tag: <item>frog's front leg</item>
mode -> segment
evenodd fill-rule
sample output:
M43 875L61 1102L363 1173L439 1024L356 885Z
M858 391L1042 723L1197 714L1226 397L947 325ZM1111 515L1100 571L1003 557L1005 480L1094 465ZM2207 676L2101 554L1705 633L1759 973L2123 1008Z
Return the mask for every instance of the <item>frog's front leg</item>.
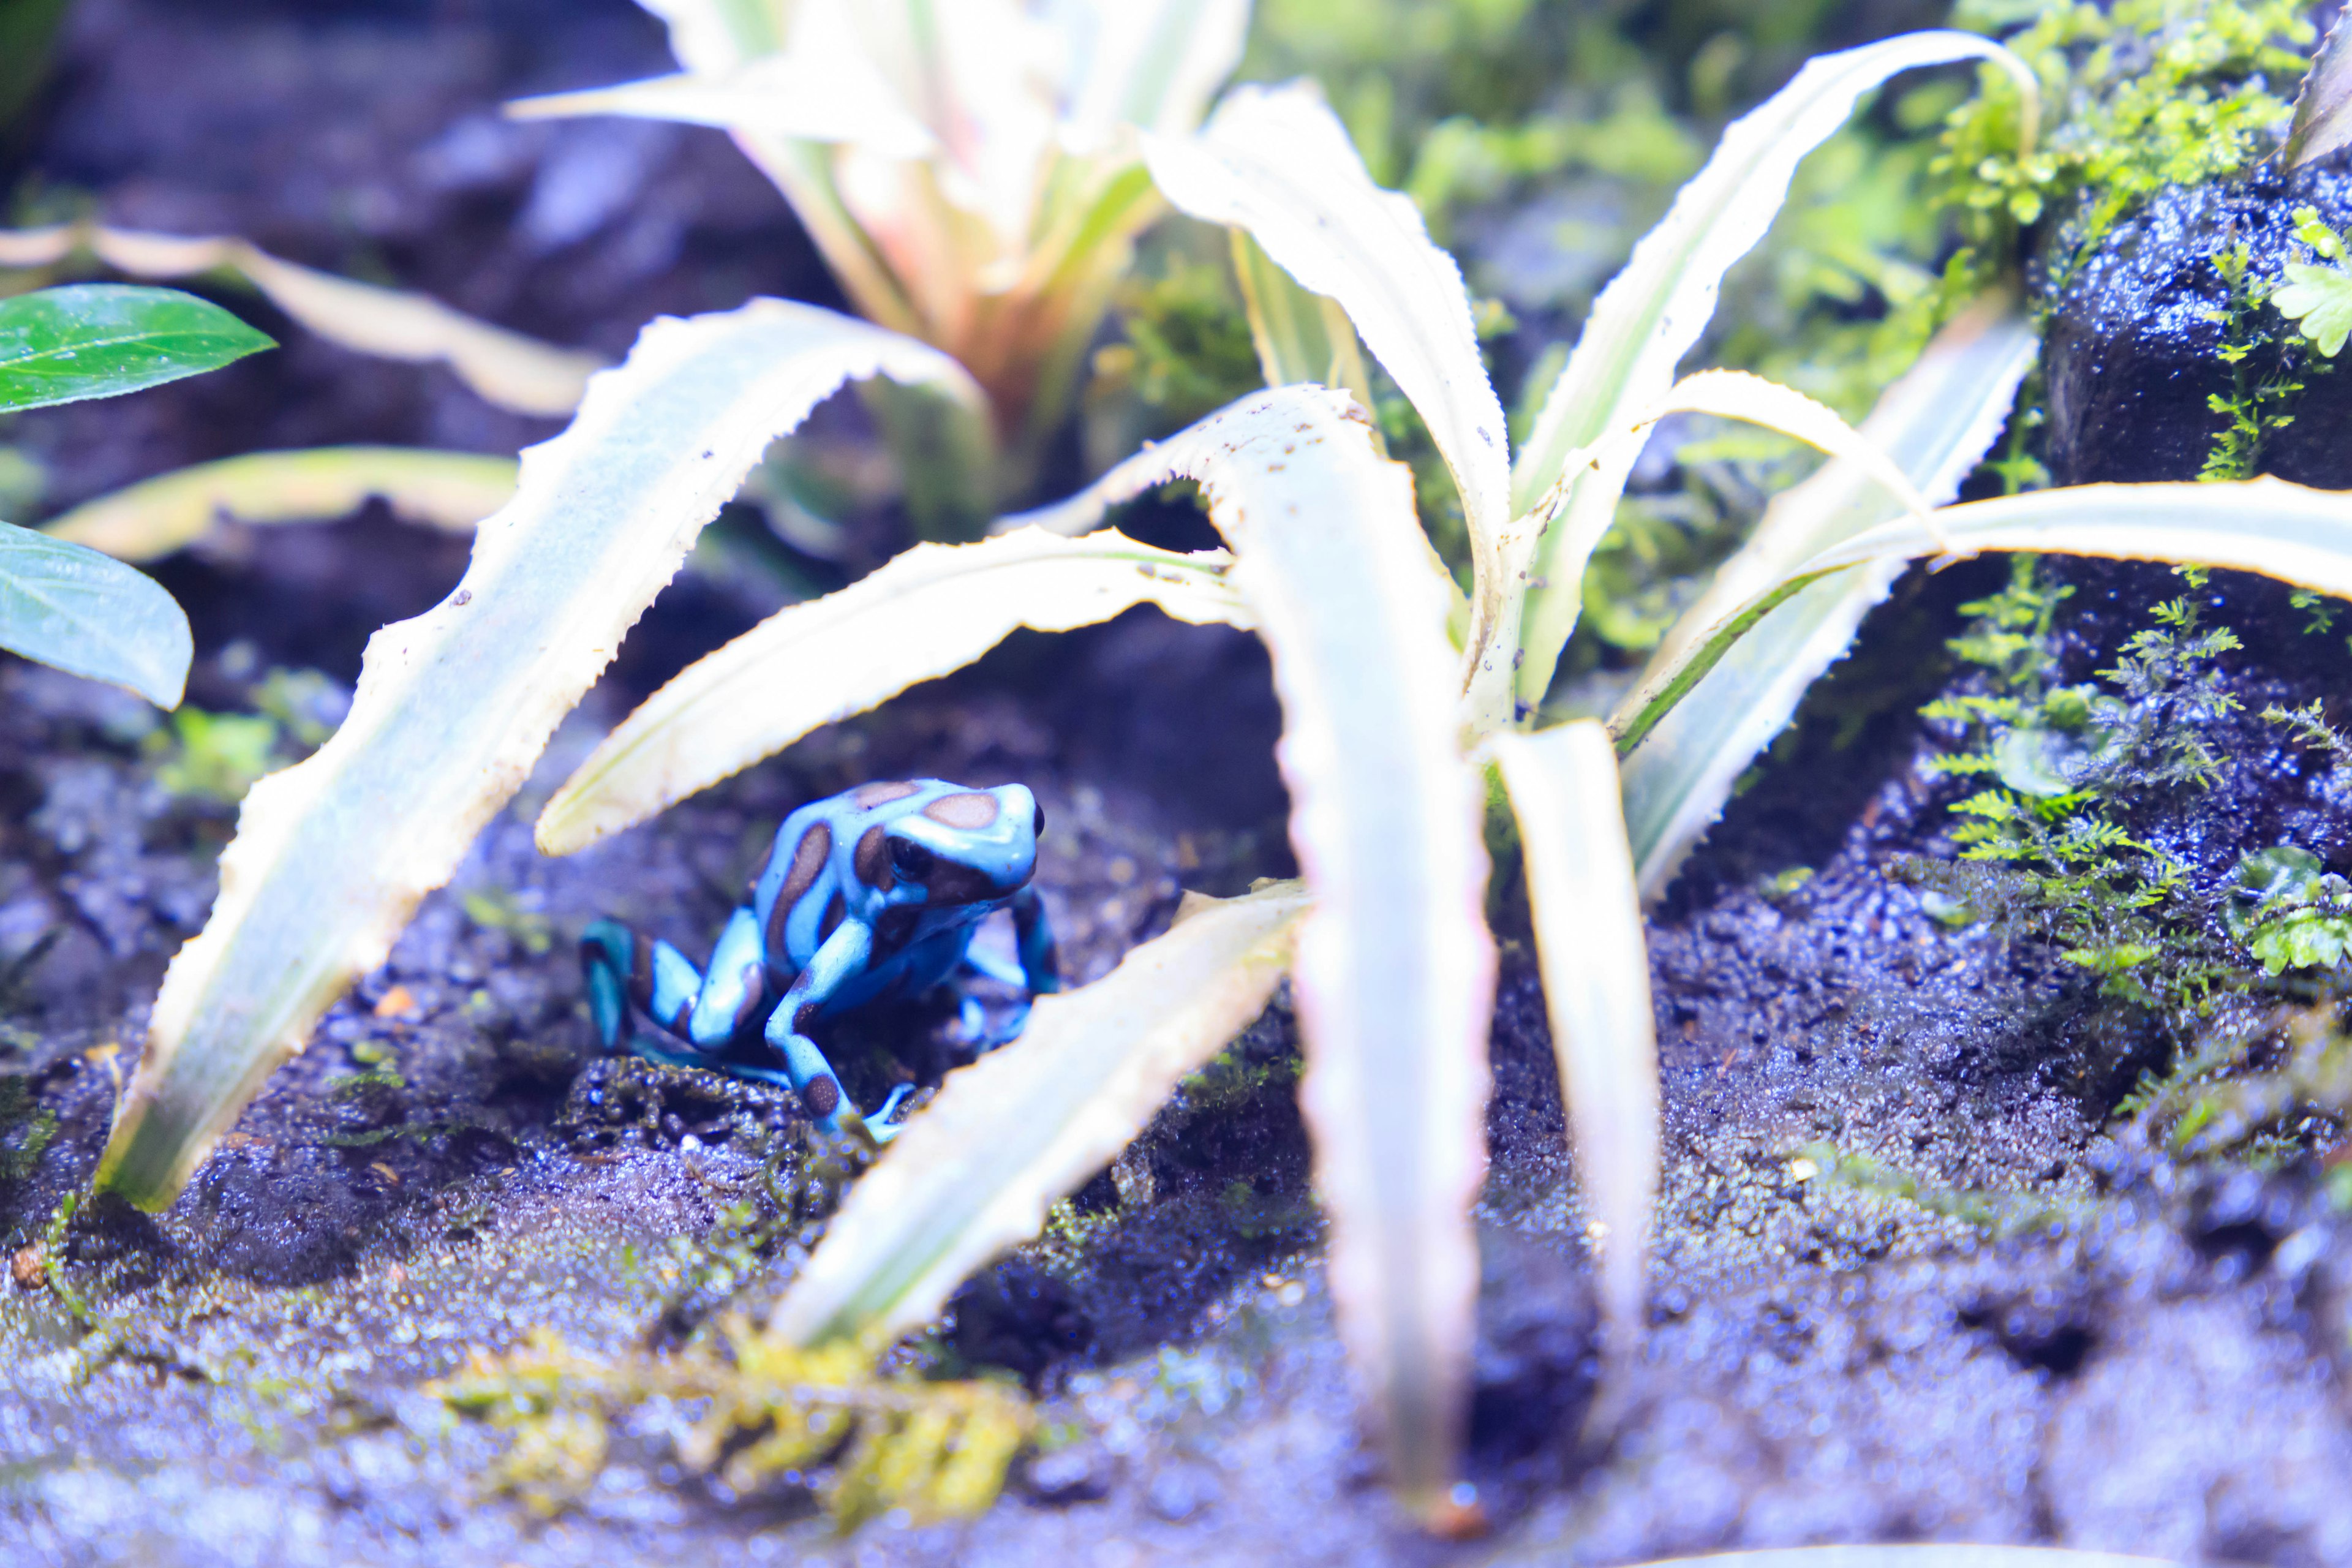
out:
M837 990L866 971L873 953L873 930L861 920L847 919L835 929L790 985L766 1025L765 1040L783 1059L789 1082L820 1129L836 1133L859 1126L877 1143L888 1142L900 1129L885 1122L911 1089L903 1085L894 1090L872 1118L863 1118L843 1091L828 1059L805 1031L807 1025Z
M960 1024L964 1038L982 1053L1016 1039L1025 1026L1031 998L1060 991L1057 952L1042 901L1034 887L1023 887L1008 903L1013 919L1018 963L1014 964L978 950L966 950L962 965L984 978L1028 992L1003 1024L992 1029L985 1023L984 1011L976 997L962 997Z
M1033 885L1024 885L1013 897L1010 905L1014 923L1017 950L1025 985L1033 996L1056 993L1061 989L1057 949L1041 896Z

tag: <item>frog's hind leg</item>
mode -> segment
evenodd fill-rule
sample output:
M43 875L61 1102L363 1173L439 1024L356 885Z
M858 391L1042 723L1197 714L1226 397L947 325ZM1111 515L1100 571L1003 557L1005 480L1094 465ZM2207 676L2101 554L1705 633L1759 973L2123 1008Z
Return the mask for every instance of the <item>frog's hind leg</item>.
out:
M607 1051L625 1048L651 1059L709 1067L633 1034L628 1026L632 1009L701 1051L721 1051L758 1008L766 992L763 947L751 910L738 909L715 948L708 976L667 942L650 942L611 919L593 921L583 935L582 956L590 1007L603 1045Z
M651 942L617 921L602 918L589 924L581 940L581 955L588 1001L602 1047L611 1052L631 1043L633 1012L676 1032L702 981L693 964L667 942Z

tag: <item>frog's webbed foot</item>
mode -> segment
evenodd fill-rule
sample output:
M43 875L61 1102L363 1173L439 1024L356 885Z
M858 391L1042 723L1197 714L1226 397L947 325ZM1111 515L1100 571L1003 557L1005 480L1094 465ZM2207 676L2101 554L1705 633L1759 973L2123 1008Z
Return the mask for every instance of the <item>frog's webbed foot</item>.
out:
M967 994L960 999L955 1032L960 1043L971 1048L975 1055L983 1054L1013 1041L1024 1032L1032 1005L1025 997L1010 1005L1005 1016L999 1022L990 1022L990 1009L977 998Z

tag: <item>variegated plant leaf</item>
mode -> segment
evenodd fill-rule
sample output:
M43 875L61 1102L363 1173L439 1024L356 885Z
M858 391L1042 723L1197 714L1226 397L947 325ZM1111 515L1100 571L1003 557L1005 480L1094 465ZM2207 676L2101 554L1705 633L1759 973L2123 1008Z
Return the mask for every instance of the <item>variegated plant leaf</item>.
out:
M2105 484L2042 490L1964 504L1871 528L1804 561L1767 591L1726 612L1670 666L1653 672L1647 700L1612 726L1621 753L1640 743L1666 714L1765 616L1822 578L1852 567L1924 557L1958 559L1983 552L2024 551L2168 563L2251 572L2338 598L2352 599L2352 493L2315 489L2264 477L2245 482Z
M317 754L254 785L221 865L221 893L205 931L183 948L165 975L137 1072L121 1104L97 1181L150 1210L163 1207L273 1069L302 1046L316 1017L358 975L380 963L419 898L447 879L482 825L514 795L551 734L767 447L846 379L877 374L930 382L968 399L979 395L961 370L934 350L834 312L783 301L758 300L731 312L650 324L625 365L596 379L580 414L562 436L524 454L516 498L478 529L470 569L450 596L423 616L386 626L373 637L348 718Z
M1231 559L1221 552L1178 553L1137 542L1112 530L1076 541L1028 528L969 545L920 544L841 591L783 610L688 668L653 695L604 742L550 800L536 828L540 847L548 854L572 853L784 748L819 726L872 708L909 687L970 664L1019 627L1058 632L1104 621L1147 602L1182 621L1253 626L1249 610L1224 578Z
M644 9L661 18L667 26L673 55L691 72L720 74L761 55L776 52L784 47L793 6L793 0L638 0Z
M253 524L331 519L350 515L371 499L380 498L402 519L452 532L469 532L513 495L518 464L513 459L467 453L395 447L352 447L251 454L176 470L84 503L44 525L43 532L132 563L157 560L202 539L223 516Z
M952 1073L854 1189L771 1321L770 1331L800 1345L845 1337L892 1338L931 1320L963 1279L1000 1251L1038 1235L1051 1204L1085 1184L1142 1131L1184 1076L1202 1067L1262 1011L1290 964L1293 931L1308 906L1303 885L1289 881L1228 900L1189 896L1171 930L1131 952L1109 975L1074 992L1037 998L1020 1040Z
M1661 1092L1643 925L1622 811L1616 759L1604 726L1583 719L1532 735L1502 732L1489 742L1518 825L1553 1048L1571 1130L1575 1171L1591 1215L1601 1226L1601 1300L1614 1352L1629 1352L1643 1329L1650 1225L1661 1169Z
M2340 13L2321 42L2294 101L2290 127L2279 154L2280 168L2293 170L2352 143L2352 36Z
M1507 578L1494 569L1510 512L1508 451L1504 416L1481 360L1465 287L1452 257L1432 242L1411 199L1374 184L1340 121L1310 84L1235 88L1195 138L1147 138L1146 155L1155 180L1171 203L1193 217L1241 228L1305 289L1338 301L1370 351L1413 404L1456 482L1475 563L1470 638L1478 647L1505 615Z
M1761 239L1780 208L1798 163L1843 123L1861 96L1903 70L1971 58L1987 58L2016 74L2034 105L2032 72L2000 46L1970 34L1937 30L1906 35L1813 59L1768 101L1727 128L1717 150L1598 300L1513 468L1513 492L1519 510L1531 509L1568 471L1572 456L1595 450L1608 433L1631 422L1673 384L1675 366L1706 327L1724 274ZM1505 581L1525 573L1532 584L1517 625L1503 627L1504 654L1473 677L1489 682L1510 676L1522 706L1540 703L1579 614L1584 561L1610 524L1633 458L1620 452L1601 467L1580 471L1549 529L1524 531L1503 561ZM1503 706L1494 696L1474 692L1473 710L1490 711Z
M762 56L720 75L676 74L596 89L536 96L507 104L508 117L527 120L606 115L687 123L805 141L860 142L883 158L917 159L934 153L939 145L929 131L904 107L886 81L856 55L845 61L812 58L803 53Z
M1415 1509L1437 1509L1454 1480L1463 1432L1477 1265L1467 1210L1484 1166L1483 1117L1495 952L1483 918L1482 790L1458 751L1458 663L1446 628L1447 592L1431 573L1406 468L1376 454L1367 417L1343 392L1297 385L1255 394L1112 470L1092 492L1055 509L1064 526L1089 527L1106 504L1177 477L1195 478L1235 559L1231 574L1269 647L1286 725L1279 758L1292 803L1291 838L1316 908L1300 929L1294 981L1308 1062L1300 1097L1315 1142L1318 1184L1332 1225L1328 1266L1343 1337L1372 1397L1397 1492Z
M1308 382L1346 391L1366 408L1372 406L1370 379L1352 323L1338 301L1306 289L1273 261L1244 228L1230 229L1233 265L1262 374L1270 387Z
M555 347L471 318L422 294L367 285L281 260L238 238L178 237L85 225L68 225L41 229L0 232L0 268L47 268L85 250L121 272L145 279L179 279L224 268L242 276L289 316L325 339L373 356L415 363L442 362L486 400L518 412L542 416L565 416L577 405L587 376L604 363L594 354Z
M1855 568L1813 584L1766 617L1624 760L1625 816L1643 894L1654 897L1719 814L1739 775L1794 714L1806 689L1843 653L1867 611L1883 599L1903 565L1887 562ZM1948 501L1997 436L2035 351L2037 335L2012 298L1990 298L1945 328L1912 371L1885 393L1861 431L1876 450L1894 459L1930 501ZM1749 542L1712 576L1706 590L1670 630L1651 668L1668 670L1722 615L1772 585L1809 556L1902 512L1904 504L1860 462L1838 458L1802 484L1774 500ZM1619 710L1629 720L1648 699L1646 681Z
M1064 132L1078 146L1092 146L1128 125L1169 134L1184 134L1199 124L1211 100L1241 61L1251 12L1250 0L1079 0L1067 7L1081 60L1068 90Z

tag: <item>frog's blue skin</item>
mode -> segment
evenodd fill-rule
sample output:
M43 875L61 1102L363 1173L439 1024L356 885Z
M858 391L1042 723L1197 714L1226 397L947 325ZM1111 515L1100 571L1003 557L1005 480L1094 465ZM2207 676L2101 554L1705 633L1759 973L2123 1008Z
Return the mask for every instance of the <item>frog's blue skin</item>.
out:
M857 1112L807 1026L883 997L915 997L965 967L1041 995L1059 990L1055 948L1032 879L1043 814L1029 788L1017 784L980 791L940 780L876 783L800 807L783 821L749 905L733 912L703 972L667 942L650 942L609 919L592 923L581 943L588 999L604 1047L676 1065L714 1068L792 1088L825 1131L862 1131L884 1142L899 1129L886 1122L909 1088L897 1088L871 1119ZM1019 972L967 951L979 922L998 909L1011 909L1018 939ZM686 1042L690 1049L676 1052L628 1028L632 1008ZM984 1049L1018 1035L1026 1003L1010 1028L980 1042ZM966 1031L979 1036L977 1003L965 1001ZM781 1068L758 1060L761 1039Z

